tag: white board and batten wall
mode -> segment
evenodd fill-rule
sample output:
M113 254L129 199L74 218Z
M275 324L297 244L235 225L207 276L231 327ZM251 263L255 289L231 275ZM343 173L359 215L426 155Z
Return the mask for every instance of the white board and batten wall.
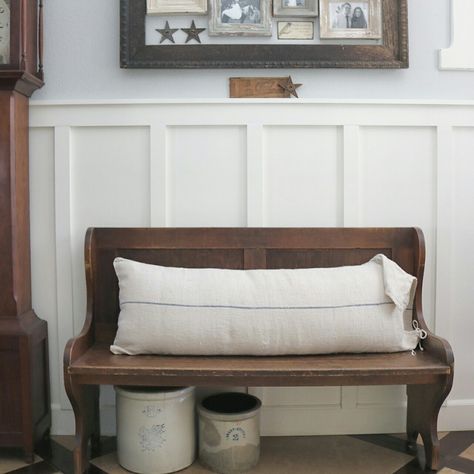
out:
M292 101L235 101L225 100L32 102L30 158L33 300L36 313L49 322L50 359L52 383L53 433L73 433L73 416L62 383L62 354L67 339L81 330L85 312L83 242L87 226L420 226L426 235L427 253L424 300L425 316L430 326L452 343L457 360L454 389L440 416L440 430L474 428L474 375L472 361L474 254L471 247L474 240L473 204L474 200L474 102L419 103L411 101L384 102ZM263 399L262 433L271 435L341 433L404 432L406 398L403 387L327 387L323 388L268 388L254 389ZM104 432L114 431L113 391L104 389L102 413Z
M304 83L299 95L325 100L273 101L227 101L229 76L249 75L249 71L209 70L119 70L119 10L116 2L49 0L45 8L45 87L36 92L31 109L31 229L33 297L35 311L49 323L50 359L54 433L72 434L74 428L72 412L62 385L62 352L67 339L81 330L85 307L83 240L87 226L421 226L425 233L428 253L424 300L425 316L433 330L451 340L457 360L454 388L440 415L440 429L474 429L474 382L470 335L474 333L474 291L474 258L469 246L474 240L474 153L474 99L470 69L474 68L469 10L473 0L418 0L408 2L410 41L410 68L406 70L320 70L252 71L252 75L293 75L294 81ZM264 403L262 432L270 435L404 431L405 397L403 387L257 388ZM108 387L102 391L102 420L105 433L114 432L114 392ZM411 97L425 102L407 101Z

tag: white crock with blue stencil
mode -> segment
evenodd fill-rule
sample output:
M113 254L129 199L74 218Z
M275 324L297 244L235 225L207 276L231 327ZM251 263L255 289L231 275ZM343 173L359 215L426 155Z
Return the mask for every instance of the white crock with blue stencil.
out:
M226 474L245 472L250 470L258 463L260 452L260 437L259 414L261 403L257 397L244 393L223 393L212 395L202 400L198 407L199 421L199 454L200 462L205 466L210 468L215 472Z
M119 464L130 471L142 474L162 474L174 472L183 469L193 463L196 455L195 408L195 387L115 387L116 393L117 433L117 452Z

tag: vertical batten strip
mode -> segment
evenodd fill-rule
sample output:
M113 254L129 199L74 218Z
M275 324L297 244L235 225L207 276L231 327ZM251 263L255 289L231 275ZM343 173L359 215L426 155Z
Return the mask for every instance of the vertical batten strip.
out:
M343 127L343 200L342 219L344 227L355 227L359 225L359 211L360 207L359 182L359 163L360 159L359 142L359 126L353 125L347 125Z
M264 193L263 188L264 184L263 161L263 126L260 124L247 124L247 147L246 151L247 155L247 227L254 227L264 226ZM260 398L263 403L265 403L264 396L264 388L246 387L246 392L254 395Z
M168 225L168 217L167 206L168 202L167 195L167 128L165 124L152 124L149 129L150 137L150 179L149 183L150 191L150 227L163 227Z
M260 124L248 124L247 127L247 226L252 227L264 226L264 184L263 161L263 126Z
M67 126L56 126L54 130L54 147L55 219L56 261L56 279L57 313L59 315L57 323L58 343L58 357L61 367L64 348L68 340L75 334L74 319L72 260L71 234L71 129ZM63 409L71 409L70 404L64 390L60 390L60 404ZM63 375L61 370L61 388L63 384Z
M453 152L453 130L451 126L439 126L437 130L437 178L436 253L435 328L436 333L443 337L447 338L451 337L450 323L452 284L452 270L451 266L453 245L453 224L452 220L453 200L453 188L454 176L453 163L454 159Z
M359 162L360 158L359 145L359 126L353 125L345 125L343 128L343 166L342 189L343 196L342 205L342 225L345 227L354 227L359 225L359 214L360 204L359 185L360 181L359 176ZM350 410L357 408L359 387L341 387L341 408Z

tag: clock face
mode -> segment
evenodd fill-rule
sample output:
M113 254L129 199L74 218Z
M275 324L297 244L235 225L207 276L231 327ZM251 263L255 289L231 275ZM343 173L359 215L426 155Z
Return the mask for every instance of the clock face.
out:
M10 63L10 0L0 0L0 65Z

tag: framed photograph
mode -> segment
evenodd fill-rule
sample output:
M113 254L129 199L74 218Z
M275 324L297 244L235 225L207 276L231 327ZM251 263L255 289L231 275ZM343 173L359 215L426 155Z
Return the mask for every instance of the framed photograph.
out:
M147 44L145 23L146 17L146 0L120 0L120 64L122 68L158 68L162 69L179 68L266 68L358 68L362 69L375 68L408 68L408 21L407 0L381 0L381 9L383 13L381 23L382 38L378 43L372 43L361 41L357 44L341 44L335 41L318 44L311 42L301 44L285 42L262 44L245 44L233 41L232 37L221 37L220 44ZM222 20L219 13L216 19L222 27ZM320 0L322 5L327 0ZM237 24L238 28L246 25Z
M272 24L270 10L270 0L210 0L211 13L209 23L209 35L214 36L218 35L237 36L271 36Z
M278 17L284 16L285 17L314 17L318 16L318 9L317 0L273 0L273 16Z
M203 14L207 14L208 10L207 0L147 0L147 14L152 15L164 15L168 14L170 15L187 14L191 13L196 15Z
M314 21L278 21L277 26L278 40L314 40Z
M334 38L367 39L380 39L382 36L382 0L360 0L352 1L330 0L320 0L320 35L322 39Z

